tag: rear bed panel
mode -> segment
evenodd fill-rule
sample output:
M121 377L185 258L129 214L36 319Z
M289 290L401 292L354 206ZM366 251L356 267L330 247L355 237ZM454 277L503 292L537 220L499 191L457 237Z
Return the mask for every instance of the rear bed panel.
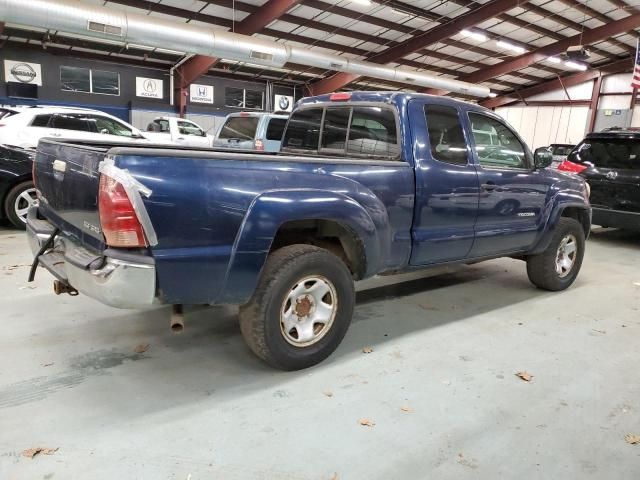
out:
M81 243L100 251L104 250L104 238L101 232L97 202L99 181L98 164L104 157L107 149L96 146L74 145L59 143L54 141L42 140L39 144L35 161L35 170L37 187L41 194L40 202L42 213L67 235L74 237Z

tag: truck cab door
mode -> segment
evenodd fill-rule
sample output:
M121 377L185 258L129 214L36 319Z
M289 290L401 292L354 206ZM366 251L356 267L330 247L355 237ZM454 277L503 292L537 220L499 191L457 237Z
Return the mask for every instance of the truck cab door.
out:
M477 216L479 196L479 182L463 127L460 110L449 103L432 100L427 103L416 98L409 103L409 113L415 163L416 194L412 234L413 245L410 263L414 265L433 264L467 258L474 240L474 226Z
M470 256L478 258L525 250L534 243L544 220L543 210L545 205L549 184L543 177L540 170L534 169L533 158L525 145L509 127L495 117L481 112L468 111L468 124L480 185L480 193L478 213L475 229L476 236Z

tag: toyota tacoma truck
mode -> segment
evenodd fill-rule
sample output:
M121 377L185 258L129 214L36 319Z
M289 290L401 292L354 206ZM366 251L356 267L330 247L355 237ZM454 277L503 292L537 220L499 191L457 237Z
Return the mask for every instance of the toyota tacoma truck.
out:
M580 270L591 219L588 188L582 178L547 168L552 158L544 148L533 155L517 133L496 114L479 106L442 97L396 92L351 92L306 98L298 102L284 131L281 153L274 154L41 140L33 168L39 203L28 212L28 237L35 256L32 275L39 264L53 274L57 293L85 294L113 307L138 308L159 304L238 304L241 332L254 353L273 367L289 370L305 368L322 361L338 347L350 323L355 303L354 280L452 263L467 264L506 256L525 260L530 281L542 290L559 291L571 286Z

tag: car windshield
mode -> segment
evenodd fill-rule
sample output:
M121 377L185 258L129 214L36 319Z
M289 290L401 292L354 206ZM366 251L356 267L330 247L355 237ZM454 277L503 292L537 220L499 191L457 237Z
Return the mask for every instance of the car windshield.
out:
M253 140L255 137L259 119L259 117L253 116L247 116L245 117L237 116L228 118L221 130L219 137L221 139L230 139Z
M561 145L563 146L558 146L552 147L552 154L555 155L560 155L565 156L569 154L573 148L573 146L565 145Z

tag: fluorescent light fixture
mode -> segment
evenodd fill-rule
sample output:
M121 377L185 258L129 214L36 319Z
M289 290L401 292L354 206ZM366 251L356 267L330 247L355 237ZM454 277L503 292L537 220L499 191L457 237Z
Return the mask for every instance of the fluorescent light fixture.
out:
M489 95L490 98L494 98L498 96L498 94L494 92L490 92Z
M498 40L496 43L498 46L504 49L513 51L514 52L521 54L526 52L527 50L521 46L515 45L506 41L502 40Z
M586 65L571 61L567 61L564 63L566 67L572 68L577 70L586 71L588 67Z
M561 64L561 60L557 57L547 57L546 60L547 61L551 63Z
M371 0L351 0L352 3L356 3L367 6L371 6L372 5Z
M483 42L487 42L488 38L485 34L475 31L467 30L465 29L460 32L461 35L472 38L478 41Z

